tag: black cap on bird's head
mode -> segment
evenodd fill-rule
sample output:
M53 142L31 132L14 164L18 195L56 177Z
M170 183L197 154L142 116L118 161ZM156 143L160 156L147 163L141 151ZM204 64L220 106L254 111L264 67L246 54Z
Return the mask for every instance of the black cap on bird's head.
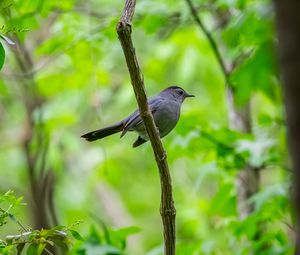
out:
M195 97L195 96L186 92L185 90L178 86L171 86L167 88L160 92L161 95L169 97L174 98L182 103L183 102L185 98L190 97Z

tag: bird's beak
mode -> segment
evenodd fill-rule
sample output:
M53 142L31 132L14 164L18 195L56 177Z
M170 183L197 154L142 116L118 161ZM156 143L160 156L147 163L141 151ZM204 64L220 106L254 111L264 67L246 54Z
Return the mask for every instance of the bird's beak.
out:
M186 93L185 96L186 97L195 97L195 95L190 94Z

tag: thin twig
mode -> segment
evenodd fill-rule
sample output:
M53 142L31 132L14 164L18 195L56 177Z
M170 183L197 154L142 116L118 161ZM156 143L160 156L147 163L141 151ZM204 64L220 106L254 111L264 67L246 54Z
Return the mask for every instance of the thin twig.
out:
M197 12L197 8L193 5L192 0L185 0L190 9L191 13L193 18L207 38L219 64L224 75L224 77L226 81L227 86L230 86L230 82L229 77L230 79L230 73L226 68L225 62L223 59L218 46L216 42L211 34L204 24Z
M165 255L175 255L175 219L176 211L174 205L172 190L171 178L167 161L167 155L162 144L150 110L149 110L147 97L145 92L144 81L137 59L131 36L131 22L133 17L135 6L135 0L126 0L125 6L121 17L117 26L117 31L123 50L130 75L133 88L139 108L140 114L145 126L148 136L150 140L157 164L159 170L161 187L161 204L160 211L162 219L164 231L164 237Z

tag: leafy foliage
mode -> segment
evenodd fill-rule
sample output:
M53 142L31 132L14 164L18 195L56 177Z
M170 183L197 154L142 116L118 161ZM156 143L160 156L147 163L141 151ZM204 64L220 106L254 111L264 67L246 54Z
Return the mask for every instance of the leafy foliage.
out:
M1 254L7 255L14 254L22 254L22 251L26 249L26 255L40 255L43 251L47 251L51 255L47 248L57 246L64 248L64 252L67 252L69 246L72 242L71 236L77 240L83 240L79 233L72 229L75 225L73 225L70 227L61 226L57 226L51 229L31 230L30 228L26 228L16 219L15 215L10 212L17 209L21 205L22 197L16 198L11 190L4 194L0 196L0 202L1 206L0 211L1 212L0 219L0 227L2 227L8 223L8 219L17 224L20 228L20 234L12 235L7 235L4 240L0 240L0 250Z
M64 226L56 226L50 229L32 230L29 228L25 228L16 218L14 214L10 213L13 210L21 206L22 197L19 198L15 197L12 191L9 191L0 196L0 205L7 205L7 209L0 208L1 216L0 214L1 227L8 223L6 219L9 219L16 223L20 228L20 234L12 235L7 235L4 240L0 240L0 251L2 255L22 254L25 250L27 255L39 255L43 253L52 254L51 248L59 249L63 254L67 254L70 249L74 244L74 242L78 242L76 250L76 254L123 254L123 251L126 247L126 240L128 236L140 232L140 229L136 227L129 227L112 230L108 230L103 224L103 233L94 226L92 226L88 238L83 238L74 228L81 222L77 222L68 227Z

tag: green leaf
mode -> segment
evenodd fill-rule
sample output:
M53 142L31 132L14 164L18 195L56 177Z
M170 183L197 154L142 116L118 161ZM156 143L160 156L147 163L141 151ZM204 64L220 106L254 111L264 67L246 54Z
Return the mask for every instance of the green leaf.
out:
M106 255L108 254L113 255L117 255L122 254L120 249L117 248L113 246L109 245L105 245L97 246L92 245L88 244L90 245L86 245L85 250L87 255Z
M35 244L32 244L28 247L26 255L40 255L41 253L39 251L39 245Z
M240 222L237 223L236 226L232 226L235 234L237 236L246 236L250 239L252 239L255 235L257 233L258 223L259 219L258 219L257 215L251 215L249 216Z
M121 228L113 231L112 233L112 237L113 237L120 240L124 240L125 239L130 235L136 234L140 232L141 230L141 228L134 226L128 226L130 227Z
M236 202L235 195L236 197L235 191L235 187L233 183L224 183L220 188L213 198L210 203L210 208L209 213L213 215L230 216L234 216L236 213Z
M0 9L3 10L6 8L9 8L12 4L13 6L13 1L11 0L4 0L0 1Z
M54 228L51 229L53 230L63 231L61 230L65 231L66 230L66 226L61 225L57 225L59 226L55 226Z
M5 51L3 46L1 42L0 43L0 70L1 70L4 64L5 56Z
M274 185L270 185L269 187L265 187L259 192L258 192L252 196L249 200L249 202L253 202L257 211L261 210L263 207L264 206L269 207L271 202L276 198L287 198L284 196L286 196L288 188L288 186L281 183L280 184Z
M272 42L265 42L258 46L255 51L250 58L236 69L232 76L232 81L235 86L235 100L238 105L243 105L248 102L253 92L257 91L261 91L271 99L273 100L276 99L277 79L277 68L275 59L274 46Z
M14 245L10 245L8 246L7 246L2 249L1 248L1 252L0 254L3 255L1 254L6 255L10 255L15 253L12 253L16 250L15 249Z
M97 244L101 244L102 242L101 243L101 238L95 226L91 226L90 232L88 238L88 242L95 245Z
M64 240L58 239L52 239L52 242L54 242L54 244L58 246L59 246L66 254L69 248L68 247L68 246Z
M81 241L85 241L85 240L78 232L74 230L70 230L71 235L77 240Z

